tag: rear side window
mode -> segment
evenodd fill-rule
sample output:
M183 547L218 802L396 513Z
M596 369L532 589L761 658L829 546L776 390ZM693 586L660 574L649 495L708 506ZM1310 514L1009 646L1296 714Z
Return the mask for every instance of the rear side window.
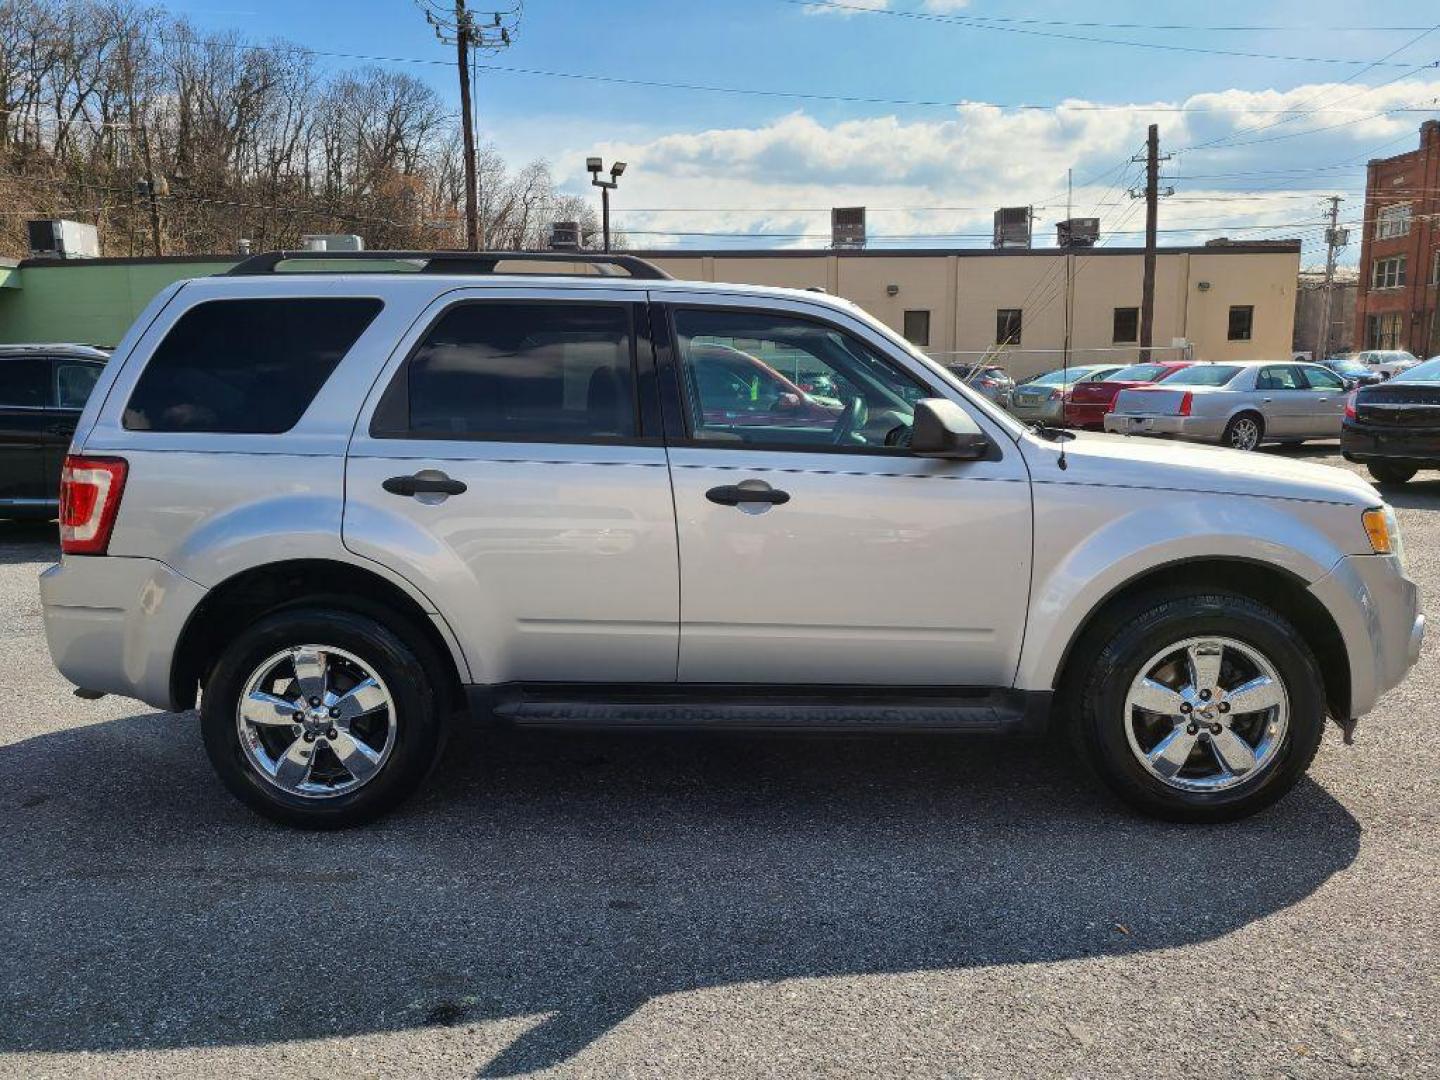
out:
M83 409L102 371L102 366L95 363L69 362L59 361L56 366L57 405L63 409Z
M135 431L276 434L292 429L346 353L383 307L378 299L278 298L215 301L199 304L184 314L161 342L138 381L124 413L124 427Z
M372 422L372 435L382 437L565 442L631 438L637 434L630 306L611 303L480 302L460 304L444 313L424 337L385 394Z

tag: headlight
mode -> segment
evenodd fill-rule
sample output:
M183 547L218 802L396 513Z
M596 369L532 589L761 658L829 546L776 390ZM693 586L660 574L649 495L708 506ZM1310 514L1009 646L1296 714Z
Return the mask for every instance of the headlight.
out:
M1396 516L1389 504L1367 510L1362 514L1362 521L1374 553L1383 555L1394 554L1403 561L1403 545Z

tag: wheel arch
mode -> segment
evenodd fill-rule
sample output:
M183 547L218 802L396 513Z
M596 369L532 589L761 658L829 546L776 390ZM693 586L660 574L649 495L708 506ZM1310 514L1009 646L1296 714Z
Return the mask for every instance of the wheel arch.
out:
M409 592L381 574L354 564L331 559L304 558L261 564L238 572L211 589L186 620L173 654L169 685L172 708L178 711L195 707L197 693L223 647L239 630L266 615L324 597L326 605L400 625L430 646L441 664L455 702L463 700L462 687L468 680L468 667L458 645L441 618L428 612Z
M1051 688L1063 693L1070 689L1076 671L1080 671L1118 613L1139 596L1183 589L1199 589L1238 594L1262 602L1276 610L1296 627L1317 659L1324 681L1325 700L1332 716L1339 720L1349 719L1351 696L1350 666L1344 638L1333 616L1310 590L1304 578L1284 567L1243 557L1221 556L1180 559L1152 567L1114 586L1091 610L1072 633L1055 670Z

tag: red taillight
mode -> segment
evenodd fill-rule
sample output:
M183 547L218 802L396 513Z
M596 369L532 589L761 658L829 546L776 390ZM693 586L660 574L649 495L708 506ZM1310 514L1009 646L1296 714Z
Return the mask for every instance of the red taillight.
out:
M1344 414L1344 418L1353 420L1357 418L1356 401L1358 390L1352 390L1347 396Z
M60 499L60 536L62 553L76 555L102 555L106 553L126 480L128 466L125 459L71 456L66 457L61 476Z
M1184 392L1181 398L1178 415L1183 416L1190 416L1193 402L1193 394L1190 392Z

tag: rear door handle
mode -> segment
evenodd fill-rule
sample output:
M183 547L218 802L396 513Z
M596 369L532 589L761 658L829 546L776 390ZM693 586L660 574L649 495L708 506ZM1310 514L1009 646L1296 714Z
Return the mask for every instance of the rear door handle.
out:
M736 506L745 503L754 503L774 505L783 505L789 501L790 495L786 491L764 487L748 487L737 485L724 485L709 489L706 493L706 498L719 505Z
M404 496L412 496L423 494L460 495L468 489L464 482L453 479L440 472L423 471L412 475L391 477L383 481L382 486L389 493Z

